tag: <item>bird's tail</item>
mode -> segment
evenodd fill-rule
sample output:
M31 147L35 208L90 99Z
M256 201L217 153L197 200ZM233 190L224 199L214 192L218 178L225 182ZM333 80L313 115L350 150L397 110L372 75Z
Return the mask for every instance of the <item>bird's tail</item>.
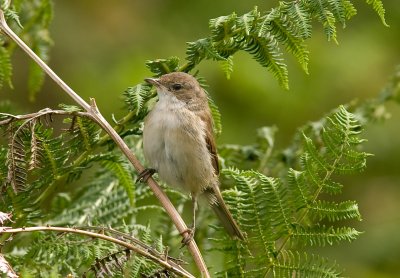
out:
M233 217L225 203L223 199L220 191L218 185L215 186L208 188L204 192L208 201L224 227L227 231L232 237L236 237L242 240L246 239Z

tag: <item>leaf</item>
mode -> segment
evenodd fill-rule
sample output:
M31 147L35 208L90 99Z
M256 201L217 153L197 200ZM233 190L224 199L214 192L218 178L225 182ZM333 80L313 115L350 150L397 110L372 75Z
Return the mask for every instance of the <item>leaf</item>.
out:
M225 60L226 58L221 56L218 52L214 47L211 40L209 38L205 38L192 42L188 42L187 45L186 56L187 54L186 60L188 60L191 66L186 69L186 71L187 71L191 70L194 66L198 64L204 59L210 59L219 61L220 60Z
M245 38L245 42L243 48L246 52L250 53L253 57L261 66L265 67L277 78L280 85L285 89L289 89L288 78L288 73L286 64L283 63L282 53L280 51L276 41L273 37L269 36L262 37L254 36L250 36Z
M386 23L385 16L385 10L383 6L383 4L381 0L366 0L366 3L370 5L372 5L373 8L376 12L380 18L383 24L387 27L389 27L390 26Z
M281 256L273 265L272 269L272 273L274 273L274 277L303 277L318 278L322 277L331 278L336 278L341 277L340 272L336 263L329 263L327 259L318 256L313 254L301 253L297 251L283 251Z
M328 245L332 245L341 241L348 241L350 242L356 239L361 233L352 228L347 227L335 228L331 226L329 227L316 225L315 227L308 227L296 226L295 231L293 231L291 238L296 242L298 242L306 246L319 246L323 247L328 244Z
M338 203L334 202L330 202L322 200L318 200L310 205L310 212L315 219L319 221L326 219L331 222L344 220L349 219L354 219L361 220L361 216L359 212L357 203L354 201L346 201Z
M129 198L131 205L133 205L135 201L134 188L135 183L132 177L131 172L128 168L126 164L121 161L117 158L106 160L101 161L101 164L106 168L111 171L118 179L120 187L121 186L124 188Z
M226 60L223 60L219 61L219 63L223 72L224 72L226 78L229 80L233 71L233 56L229 56Z
M125 101L127 104L130 111L134 111L136 115L138 115L145 110L145 103L152 97L151 90L152 86L148 84L139 84L135 86L127 88L124 93L125 98L126 97Z
M148 69L157 76L161 76L161 75L173 72L179 71L179 58L174 56L171 57L167 59L160 59L147 61L145 64Z

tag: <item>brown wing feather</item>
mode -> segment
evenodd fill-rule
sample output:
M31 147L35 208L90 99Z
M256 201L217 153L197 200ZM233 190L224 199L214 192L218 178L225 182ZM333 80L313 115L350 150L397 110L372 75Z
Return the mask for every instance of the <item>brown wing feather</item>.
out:
M213 135L208 132L206 132L206 141L208 149L210 152L212 160L212 163L216 174L219 175L219 167L218 158L215 141Z
M207 144L207 147L211 155L212 163L213 166L216 174L219 175L219 167L217 151L215 141L213 134L213 125L211 115L209 109L206 109L206 111L198 111L197 113L198 115L205 124L206 125L206 129L205 136L206 136L205 140Z

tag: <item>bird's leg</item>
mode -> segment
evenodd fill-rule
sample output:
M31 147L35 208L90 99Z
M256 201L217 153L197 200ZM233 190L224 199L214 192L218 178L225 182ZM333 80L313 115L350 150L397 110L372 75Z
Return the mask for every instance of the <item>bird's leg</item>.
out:
M182 235L186 234L188 235L184 237L182 241L182 246L184 246L186 245L193 239L195 231L196 221L197 200L197 195L196 197L193 193L192 196L192 218L193 222L192 226L180 234Z
M141 182L147 182L147 181L156 171L155 169L151 168L147 168L145 169L139 174L137 179L136 182L136 183Z

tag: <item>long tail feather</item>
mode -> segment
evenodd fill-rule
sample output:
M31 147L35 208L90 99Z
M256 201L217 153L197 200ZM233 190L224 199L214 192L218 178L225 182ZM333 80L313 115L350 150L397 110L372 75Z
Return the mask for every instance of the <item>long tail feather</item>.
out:
M223 199L220 191L218 185L217 185L210 188L206 189L205 194L211 206L219 219L220 219L221 223L227 231L232 237L236 237L242 240L246 239L233 217L225 203Z

